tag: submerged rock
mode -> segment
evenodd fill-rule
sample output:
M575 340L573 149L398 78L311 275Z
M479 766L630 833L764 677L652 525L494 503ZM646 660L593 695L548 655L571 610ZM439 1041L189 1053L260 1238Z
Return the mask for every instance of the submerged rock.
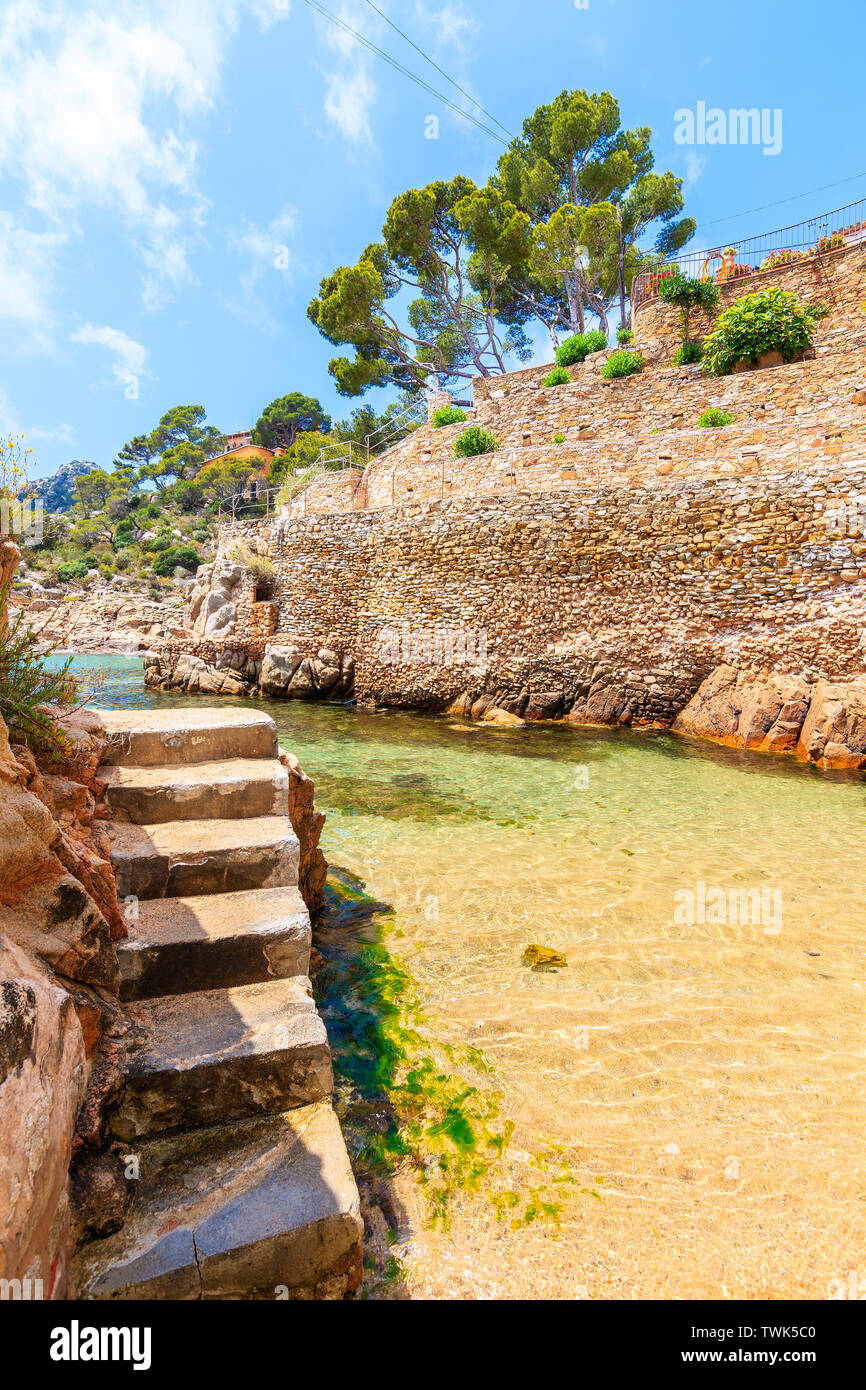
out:
M551 972L567 966L567 960L564 955L552 949L536 944L531 944L525 949L520 962L535 972Z

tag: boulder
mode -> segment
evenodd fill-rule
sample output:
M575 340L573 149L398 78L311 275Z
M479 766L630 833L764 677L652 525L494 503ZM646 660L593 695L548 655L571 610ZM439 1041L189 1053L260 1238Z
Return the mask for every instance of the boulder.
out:
M562 691L553 691L530 694L525 710L525 719L530 720L543 720L556 719L562 712L564 697Z
M341 669L338 661L335 656L333 664L326 664L320 657L310 660L310 671L317 690L321 695L326 695L332 692L341 678ZM333 652L327 654L333 657Z
M729 665L721 665L705 680L684 710L677 715L672 726L675 732L703 738L730 746L770 753L792 752L796 747L809 706L811 688L802 678L778 673L767 675L741 671Z
M269 645L265 649L259 680L261 691L265 696L278 698L285 695L301 660L300 654L295 648Z
M809 708L802 726L796 752L800 759L826 769L860 770L866 768L866 675L850 682L838 683L818 682L814 688Z
M496 706L491 706L483 715L482 722L495 725L500 727L525 728L526 724L522 718Z
M204 623L204 636L225 636L233 630L236 617L236 610L233 604L229 602L224 602L215 611L211 611ZM217 598L217 594L208 595L208 601Z
M449 705L446 711L447 714L456 717L463 717L467 718L471 716L472 702L468 692L464 692L459 696Z
M291 679L287 692L289 698L300 699L307 699L314 698L317 693L310 660L305 658L298 666Z

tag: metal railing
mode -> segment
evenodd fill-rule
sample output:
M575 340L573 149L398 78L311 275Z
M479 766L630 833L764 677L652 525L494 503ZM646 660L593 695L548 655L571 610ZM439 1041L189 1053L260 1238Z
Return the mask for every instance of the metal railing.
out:
M416 402L411 404L385 422L365 437L366 460L369 464L371 456L384 452L388 448L400 442L416 427L427 421L427 408L426 397Z
M678 273L696 279L712 279L721 284L763 271L774 270L814 256L823 255L866 242L866 200L861 200L788 227L738 241L725 247L683 253L675 258L664 260L635 277L632 293L632 305L634 310L658 295L662 281Z
M280 484L270 487L263 487L254 479L244 491L218 501L217 519L231 521L268 518L279 513L283 505L290 505L295 496L304 495L306 504L306 494L313 482L324 474L355 470L362 473L364 466L361 447L351 440L324 447L312 465L288 476Z

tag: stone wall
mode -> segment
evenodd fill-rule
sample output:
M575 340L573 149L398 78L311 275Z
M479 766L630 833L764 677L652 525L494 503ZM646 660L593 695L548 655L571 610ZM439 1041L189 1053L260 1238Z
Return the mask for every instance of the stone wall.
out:
M866 465L846 463L727 479L668 480L635 488L584 488L413 504L382 511L283 521L253 528L259 543L282 556L278 627L271 644L312 659L322 647L353 658L358 698L419 707L443 707L462 692L495 694L506 705L545 695L548 713L598 721L671 721L710 672L727 660L746 670L796 673L807 680L848 680L864 671L861 635L866 617L866 543L860 498L866 503ZM223 544L236 540L236 527L224 531ZM449 663L442 649L452 646L459 655ZM460 643L469 644L469 659L459 659Z
M818 343L831 329L842 327L852 330L862 327L866 297L866 242L855 246L802 260L789 265L724 282L720 286L720 311L745 295L776 287L795 293L802 302L823 302L830 310L832 315L819 326ZM656 298L648 301L634 312L633 325L638 345L651 341L662 345L672 354L681 344L680 316L676 309ZM711 329L711 321L705 317L695 316L689 332L699 340Z
M359 468L347 468L339 471L325 471L315 479L312 485L299 492L287 505L288 514L295 516L353 511L359 504L358 493L364 474Z
M811 458L860 457L866 440L866 325L854 333L839 327L827 333L809 360L723 378L706 378L699 367L675 368L650 360L641 374L608 382L598 375L605 353L573 369L571 383L550 389L542 386L550 365L477 381L471 421L493 432L502 449L474 459L455 459L454 440L465 426L422 427L368 465L359 486L347 483L341 494L330 482L342 474L324 475L294 501L290 515L314 515L362 509L378 510L410 501L466 497L579 482L633 484L672 474L734 474L769 467L795 467ZM722 431L696 428L697 419L711 405L732 413L736 422Z

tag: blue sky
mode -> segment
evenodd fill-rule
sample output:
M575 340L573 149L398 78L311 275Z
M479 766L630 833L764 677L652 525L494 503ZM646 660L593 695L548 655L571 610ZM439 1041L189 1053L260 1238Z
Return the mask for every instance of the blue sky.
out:
M117 0L112 4L3 0L0 35L0 429L26 433L40 477L74 456L109 466L119 447L176 403L202 403L211 422L227 432L249 426L272 398L295 389L317 395L338 418L360 403L337 398L326 370L333 351L305 317L322 275L351 260L379 233L388 202L406 188L460 172L484 182L503 147L387 66L299 0ZM375 0L377 5L509 130L564 88L608 89L619 99L624 124L652 126L657 166L685 177L687 210L703 225L694 245L724 244L866 197L862 64L866 31L863 0L838 0L825 12L806 1L727 0L722 7L671 0L590 0L586 9L564 0ZM772 156L757 146L684 146L674 142L675 112L698 104L782 110L782 149ZM362 0L322 2L439 90L469 105ZM750 210L862 174L860 178L759 212ZM439 139L425 138L427 116L440 116Z

